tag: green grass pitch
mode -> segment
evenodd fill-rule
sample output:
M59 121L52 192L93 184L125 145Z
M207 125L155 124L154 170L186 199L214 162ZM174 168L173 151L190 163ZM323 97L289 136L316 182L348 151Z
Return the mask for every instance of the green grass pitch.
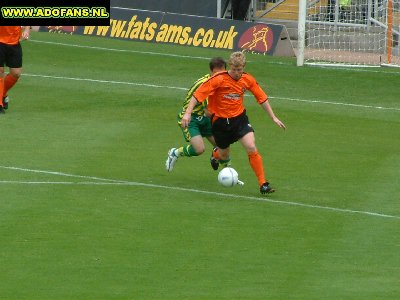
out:
M400 72L395 69L336 69L295 66L295 60L248 54L247 71L255 76L268 94L275 113L287 126L286 132L277 127L251 96L245 98L249 117L256 133L256 139L269 179L277 191L269 196L261 196L245 152L239 144L232 145L232 163L245 185L226 189L217 183L217 173L209 167L210 144L202 157L179 159L172 173L166 172L164 165L168 149L184 142L175 118L187 89L197 78L208 72L208 61L213 55L228 58L230 52L56 34L32 33L31 41L24 42L24 75L10 93L10 108L0 119L2 132L0 155L0 299L347 299L400 299L400 257Z

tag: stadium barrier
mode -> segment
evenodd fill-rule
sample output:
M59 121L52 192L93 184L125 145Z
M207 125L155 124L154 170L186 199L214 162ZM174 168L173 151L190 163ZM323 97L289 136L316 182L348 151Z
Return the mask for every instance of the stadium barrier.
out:
M259 54L281 56L295 56L294 51L286 27L283 25L260 23L196 16L122 8L110 8L110 26L41 26L39 31L85 35L126 40L156 43L166 43L178 45L239 51L246 51Z

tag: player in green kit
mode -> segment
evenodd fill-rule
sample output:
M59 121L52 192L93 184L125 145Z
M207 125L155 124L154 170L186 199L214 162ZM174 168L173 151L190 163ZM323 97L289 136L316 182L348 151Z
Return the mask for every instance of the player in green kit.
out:
M166 170L170 172L173 170L175 164L179 157L187 157L198 156L205 152L205 147L203 137L207 138L214 148L216 144L212 135L211 125L211 121L206 111L207 101L204 103L200 103L193 108L191 121L188 126L182 130L181 125L181 119L185 112L188 104L193 94L200 85L207 80L214 74L218 72L225 71L226 67L225 61L221 57L216 57L211 59L209 64L210 74L207 74L197 80L189 90L183 103L182 109L178 116L178 124L182 131L185 141L190 143L184 146L171 148L168 152L168 156L166 162ZM218 162L211 162L215 164Z

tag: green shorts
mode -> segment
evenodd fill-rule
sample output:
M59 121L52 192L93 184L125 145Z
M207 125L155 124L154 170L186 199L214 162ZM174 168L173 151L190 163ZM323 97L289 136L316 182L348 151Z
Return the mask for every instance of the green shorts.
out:
M209 117L203 116L191 115L191 120L187 128L183 129L180 127L182 131L184 137L187 142L190 142L191 137L198 136L196 135L200 135L203 137L208 137L212 136L212 130L211 121ZM180 126L181 124L181 120L178 115L178 125Z

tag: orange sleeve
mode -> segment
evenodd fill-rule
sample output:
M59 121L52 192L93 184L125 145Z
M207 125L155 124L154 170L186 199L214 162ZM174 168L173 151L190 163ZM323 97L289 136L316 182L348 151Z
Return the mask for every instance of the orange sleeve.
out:
M196 99L198 102L202 102L207 99L211 94L212 96L217 88L218 88L220 79L217 75L216 77L212 77L206 81L197 89L193 95Z
M249 77L250 83L250 87L249 89L252 93L256 99L258 103L262 104L263 103L268 100L268 96L267 95L259 85L253 76Z

